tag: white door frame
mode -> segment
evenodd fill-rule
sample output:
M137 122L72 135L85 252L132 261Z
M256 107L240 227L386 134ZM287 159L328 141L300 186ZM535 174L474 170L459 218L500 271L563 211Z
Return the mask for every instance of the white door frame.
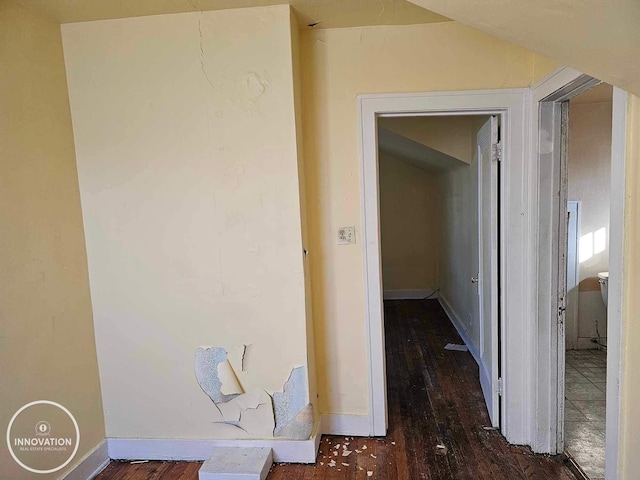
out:
M529 196L528 188L529 130L529 106L530 94L528 89L496 90L399 94L360 95L357 99L361 164L361 192L363 255L365 275L365 316L367 335L369 385L369 412L370 434L376 436L386 435L387 421L386 379L381 269L377 132L377 116L382 115L412 116L421 115L501 115L503 154L501 169L501 206L500 213L501 273L501 367L503 383L501 430L510 443L530 444L529 417L533 404L530 400L530 339L533 335L530 309L522 307L533 303L530 293L531 241L526 213Z
M567 293L566 312L571 313L571 331L565 327L567 338L571 340L571 346L577 346L578 336L578 302L579 298L577 288L578 288L580 271L578 257L580 223L581 201L568 201L568 206L567 213L573 216L569 215L568 230L567 257ZM570 315L566 315L566 324L568 323ZM569 268L572 263L574 268ZM574 289L572 292L569 287ZM567 345L570 343L566 341Z
M580 82L589 82L589 78L570 68L560 68L532 87L532 120L531 124L532 170L530 181L532 215L531 230L536 243L533 250L536 269L532 284L535 289L536 329L533 364L537 368L534 376L535 410L532 429L533 434L532 447L535 452L560 453L563 441L559 424L562 420L561 399L563 392L560 363L564 359L557 342L562 331L559 327L557 308L557 257L554 242L558 243L558 201L557 194L560 190L558 157L549 147L557 152L558 139L553 137L553 132L545 131L549 126L548 121L555 114L545 115L541 108L553 108L553 100L561 101L567 94L580 90ZM615 88L613 100L610 239L610 268L607 344L606 479L612 480L617 478L619 459L619 417L620 401L619 388L621 368L622 283L626 128L626 115L627 93ZM543 107L545 99L552 100Z

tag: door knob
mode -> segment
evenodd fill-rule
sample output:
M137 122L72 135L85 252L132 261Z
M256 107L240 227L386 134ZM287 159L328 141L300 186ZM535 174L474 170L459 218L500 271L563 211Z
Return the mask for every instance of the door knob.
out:
M471 277L471 283L478 283L478 278L476 277Z

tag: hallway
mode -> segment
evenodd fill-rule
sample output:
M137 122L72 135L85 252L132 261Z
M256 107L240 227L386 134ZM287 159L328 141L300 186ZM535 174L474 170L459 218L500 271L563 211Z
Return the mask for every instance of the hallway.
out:
M267 480L356 479L377 479L381 480L422 479L444 480L455 479L481 480L552 479L575 480L573 474L556 459L532 454L525 448L508 445L500 434L483 428L489 421L478 379L477 366L470 353L443 350L446 343L462 343L460 338L436 300L385 301L385 311L389 417L389 431L386 438L363 438L323 436L316 465L275 464ZM197 479L198 463L172 462L152 462L131 465L127 462L113 462L97 479ZM447 449L437 449L438 444L444 445ZM343 456L345 450L352 452Z
M389 431L385 439L349 439L348 449L354 452L346 459L331 454L334 445L346 442L344 437L323 437L317 466L275 465L267 480L348 479L376 478L381 480L418 479L448 480L453 479L478 480L555 479L574 480L574 476L559 460L541 455L533 455L525 448L509 445L499 433L482 428L490 423L478 378L478 368L470 353L444 350L446 343L463 343L437 300L385 301L386 352L389 414ZM328 467L326 462L335 457L336 467ZM438 443L446 447L446 453L437 448ZM372 477L367 477L367 471L373 471Z

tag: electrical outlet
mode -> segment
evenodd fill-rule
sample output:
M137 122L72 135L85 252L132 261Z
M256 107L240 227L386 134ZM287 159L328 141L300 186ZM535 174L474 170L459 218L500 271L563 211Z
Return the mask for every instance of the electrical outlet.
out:
M338 244L342 245L347 244L356 244L355 233L355 226L349 226L347 227L340 227L338 230Z

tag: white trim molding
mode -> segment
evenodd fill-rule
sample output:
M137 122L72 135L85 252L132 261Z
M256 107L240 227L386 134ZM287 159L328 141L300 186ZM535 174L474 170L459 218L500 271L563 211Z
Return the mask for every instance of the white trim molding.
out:
M461 320L445 297L441 293L437 299L458 333L467 347L480 369L482 364L479 350L472 341L467 332L464 328Z
M419 299L431 298L435 299L438 294L438 289L407 289L405 290L385 290L383 294L384 300L396 300Z
M267 439L263 440L243 439L221 440L173 439L114 438L107 439L109 456L113 460L161 460L200 461L208 459L215 447L237 447L242 448L263 447L272 448L274 462L301 463L315 463L321 435L315 434L308 440L275 440Z
M532 248L532 261L530 267L531 303L526 306L533 313L534 327L531 338L530 361L532 374L530 391L533 407L529 417L532 432L531 445L534 452L554 454L558 452L559 434L563 432L558 428L559 414L558 390L561 385L558 356L564 353L559 351L559 336L557 316L558 308L559 217L561 184L560 145L561 140L556 124L560 103L547 100L552 96L561 95L568 85L574 85L583 75L577 70L562 68L553 72L531 88L532 105L531 112L531 156L529 182L530 240Z
M628 93L615 87L613 91L612 120L612 154L611 177L609 276L608 292L607 327L606 424L605 479L610 480L617 480L621 460L620 439L620 387L622 368L622 345L625 321L623 315L624 246L625 190L627 118Z
M104 440L89 452L80 460L76 463L74 467L61 477L60 480L85 480L94 478L97 475L110 463L110 458L108 452L107 440Z
M531 303L527 273L530 260L530 244L528 234L527 200L529 195L527 178L528 144L530 95L528 89L495 90L399 94L359 95L357 101L361 166L361 194L363 253L368 357L370 430L372 435L384 436L387 429L387 408L380 242L377 131L377 116L500 115L501 121L503 150L501 194L501 269L500 274L502 295L500 300L502 357L502 374L504 390L501 429L508 441L518 444L530 443L528 416L532 405L528 394L532 368L528 361L533 320L528 310L521 307Z
M370 425L368 416L340 414L323 414L321 417L321 430L322 434L332 435L355 436L365 437L370 435Z
M237 447L241 448L262 447L272 448L274 462L301 463L315 463L322 434L352 436L370 436L369 416L341 414L322 414L316 432L309 440L281 440L267 439L263 440L243 439L220 440L161 439L125 438L109 438L104 445L104 454L106 461L102 468L108 464L109 458L116 460L163 460L194 461L207 460L215 447ZM68 478L74 480L88 477L73 476Z
M544 141L553 141L548 130L551 125L541 125L547 116L540 115L539 106L543 100L552 108L553 101L561 101L597 82L575 70L566 67L556 70L531 88L531 155L529 182L530 237L533 241L530 284L533 293L532 302L527 308L532 311L535 322L531 338L530 363L533 373L530 392L534 400L531 416L532 450L541 453L559 453L562 446L562 412L560 407L563 388L563 354L562 336L557 324L557 315L553 296L558 286L550 288L554 267L553 244L554 226L559 220L553 213L553 203L557 195L557 168L548 158L542 163L541 135L545 135ZM614 87L612 125L609 287L607 346L606 480L618 479L619 449L621 342L623 337L622 298L624 230L626 127L627 93Z

